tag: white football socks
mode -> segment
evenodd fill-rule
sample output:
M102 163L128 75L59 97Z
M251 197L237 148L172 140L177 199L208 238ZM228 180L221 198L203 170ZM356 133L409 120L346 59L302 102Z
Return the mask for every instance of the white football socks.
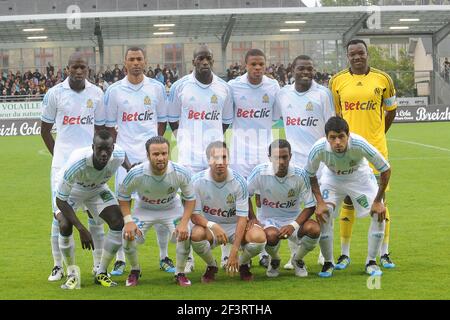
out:
M98 266L100 263L102 256L103 247L105 234L104 233L104 228L103 223L97 224L96 223L94 219L88 218L88 225L89 231L91 234L94 244L94 249L92 253L93 255L94 262L94 266Z
M160 259L161 260L162 260L166 257L168 257L168 247L170 235L170 231L166 226L159 224L155 224L154 227L156 231L157 237L157 242L159 247Z
M207 266L217 266L216 262L212 254L211 248L210 244L208 240L204 240L200 241L191 241L191 244L194 251L206 262Z
M67 236L63 236L59 233L59 246L64 262L67 266L75 265L75 255L74 257L75 245L73 235Z
M266 244L266 242L258 243L251 242L244 245L243 251L239 258L239 265L246 264L250 263L251 258L259 254L264 248Z
M374 214L371 218L371 221L368 234L368 255L366 260L366 264L371 260L376 261L376 257L379 252L384 238L385 222L378 222L378 215Z
M54 266L57 266L62 267L63 265L63 259L59 246L59 222L54 218L53 218L51 230L51 244L52 254L54 262Z

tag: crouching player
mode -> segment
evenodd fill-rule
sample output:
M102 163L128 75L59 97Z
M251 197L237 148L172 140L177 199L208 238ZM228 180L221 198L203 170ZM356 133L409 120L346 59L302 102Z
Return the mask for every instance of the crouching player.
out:
M382 273L376 262L376 257L380 249L384 235L386 210L382 200L391 173L390 166L377 149L360 136L349 132L348 122L339 117L332 117L326 122L325 129L326 137L319 139L313 146L309 154L308 161L305 169L310 176L313 192L317 200L316 216L321 226L321 234L320 245L325 261L323 268L318 276L325 277L331 277L334 269L333 250L333 220L337 217L340 206L346 195L350 197L355 207L358 217L372 216L368 233L368 251L365 268L366 273L372 276L378 276ZM321 162L325 164L320 183L320 189L315 176ZM379 187L367 160L381 173Z
M59 223L60 232L59 237L59 246L68 271L67 281L60 288L67 289L79 289L81 284L79 270L75 263L75 246L72 235L74 225L79 232L83 249L94 250L94 243L90 233L75 214L76 210L85 206L90 212L97 224L101 224L100 218L106 222L110 229L105 238L101 260L95 279L96 283L109 287L117 285L111 281L107 274L107 268L122 243L122 229L124 225L123 218L117 200L106 183L122 164L128 171L130 166L124 151L114 146L112 134L105 130L95 133L92 147L83 148L73 151L66 165L60 172L61 177L57 189L56 204L61 212L56 217Z
M118 195L120 206L124 216L124 250L131 265L131 271L126 282L126 286L136 286L141 275L137 252L137 239L142 244L145 240L145 236L151 227L156 224L160 224L164 226L177 236L175 282L181 286L191 286L191 281L183 274L190 247L188 224L195 205L195 196L191 182L191 174L186 168L169 160L170 154L170 145L168 140L161 136L156 136L149 139L145 144L148 160L130 170L120 186ZM137 192L138 196L132 218L130 206L132 192ZM180 189L184 201L184 211L178 191ZM175 228L174 221L182 216L180 223Z
M245 179L240 175L228 167L229 159L229 154L226 144L221 141L215 141L208 145L206 152L209 168L195 175L192 179L196 196L196 204L192 220L194 224L191 234L192 248L207 263L207 268L201 279L202 283L209 283L215 281L215 274L219 271L211 249L222 244L232 243L230 254L224 269L232 276L239 271L241 280L251 281L253 276L249 269L250 259L261 252L266 243L265 235L262 229L256 225L246 231L248 216L248 193ZM239 258L238 251L241 247L243 251Z
M268 155L271 162L259 165L254 168L248 179L248 187L250 196L259 193L261 201L261 210L256 223L262 223L267 239L266 251L270 254L269 265L266 274L269 278L279 276L280 257L278 253L281 239L288 239L298 245L293 260L295 271L295 275L299 277L306 277L308 273L303 259L305 255L316 247L320 236L320 227L318 223L310 218L314 213L315 207L315 200L311 188L308 175L303 169L290 165L291 155L291 146L287 140L280 139L270 143ZM302 202L305 209L300 210Z

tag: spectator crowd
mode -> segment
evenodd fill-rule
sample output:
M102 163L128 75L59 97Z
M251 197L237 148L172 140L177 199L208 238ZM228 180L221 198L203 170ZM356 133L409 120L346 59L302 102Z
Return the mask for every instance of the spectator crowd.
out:
M294 83L295 78L293 72L291 62L286 66L280 63L272 64L266 68L266 76L277 80L282 88L285 85ZM235 78L240 75L244 74L246 72L245 65L240 65L236 62L233 66L233 63L227 70L227 81ZM315 81L325 86L328 86L328 82L332 75L325 72L316 72Z
M67 78L69 73L68 68L58 69L55 73L55 67L48 63L45 71L37 69L34 72L30 70L22 74L19 70L15 73L3 69L0 84L0 96L7 97L24 96L38 97L45 94L49 88L63 81ZM92 69L89 69L88 78L91 82L96 84L105 91L111 84L124 78L126 74L125 67L120 68L117 63L112 69L109 65L105 70L102 66L97 73ZM180 73L176 66L170 68L166 65L162 68L158 63L155 68L150 67L144 72L148 77L156 79L166 86L168 92L172 84L180 78ZM266 70L266 75L279 81L280 86L294 83L294 78L293 71L290 63L286 66L279 64L271 64ZM245 66L236 63L231 65L227 70L227 81L245 73ZM331 75L327 73L317 72L315 81L326 86Z
M1 96L14 100L22 96L38 97L45 94L50 88L66 79L70 73L67 67L64 70L58 69L55 74L55 69L50 62L43 72L36 68L34 72L30 70L22 74L20 71L15 72L3 70L1 74L0 89ZM93 69L89 68L88 77L89 81L101 87L104 91L113 83L124 78L127 72L123 66L121 69L117 63L112 70L108 65L105 71L102 67L97 74ZM154 78L164 84L167 90L180 76L179 72L176 67L170 68L165 65L162 69L158 63L155 68L150 67L144 72L149 77Z
M45 72L41 72L37 69L33 72L30 70L22 74L18 70L15 74L11 71L3 70L1 75L0 88L1 96L38 96L46 93L49 88L62 81L68 75L65 69L63 73L60 69L55 73L55 68L49 62Z
M111 69L108 65L105 71L102 67L97 74L89 73L89 80L95 83L105 91L109 85L125 77L126 73L125 67L119 68L120 67L116 64L114 69ZM176 66L169 68L166 64L162 69L158 63L154 70L151 66L144 72L147 77L156 79L166 86L166 90L168 91L173 83L180 78L179 71Z

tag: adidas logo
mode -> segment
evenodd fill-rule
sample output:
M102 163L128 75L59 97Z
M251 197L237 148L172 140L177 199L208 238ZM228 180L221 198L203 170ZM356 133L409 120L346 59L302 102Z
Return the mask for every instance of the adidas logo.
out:
M359 82L355 85L358 86L363 86L362 82Z

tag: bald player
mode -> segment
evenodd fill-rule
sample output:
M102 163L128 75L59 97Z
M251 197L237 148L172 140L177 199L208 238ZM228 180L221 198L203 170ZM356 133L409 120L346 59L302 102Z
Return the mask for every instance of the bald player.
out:
M192 63L195 70L174 83L170 90L168 106L168 121L177 139L178 155L178 163L190 169L193 173L197 173L208 168L208 163L205 152L206 148L212 141L224 141L224 133L233 120L233 100L230 86L211 71L214 64L213 54L208 45L204 44L199 46L194 50ZM185 272L189 272L193 267L192 262L189 258Z

